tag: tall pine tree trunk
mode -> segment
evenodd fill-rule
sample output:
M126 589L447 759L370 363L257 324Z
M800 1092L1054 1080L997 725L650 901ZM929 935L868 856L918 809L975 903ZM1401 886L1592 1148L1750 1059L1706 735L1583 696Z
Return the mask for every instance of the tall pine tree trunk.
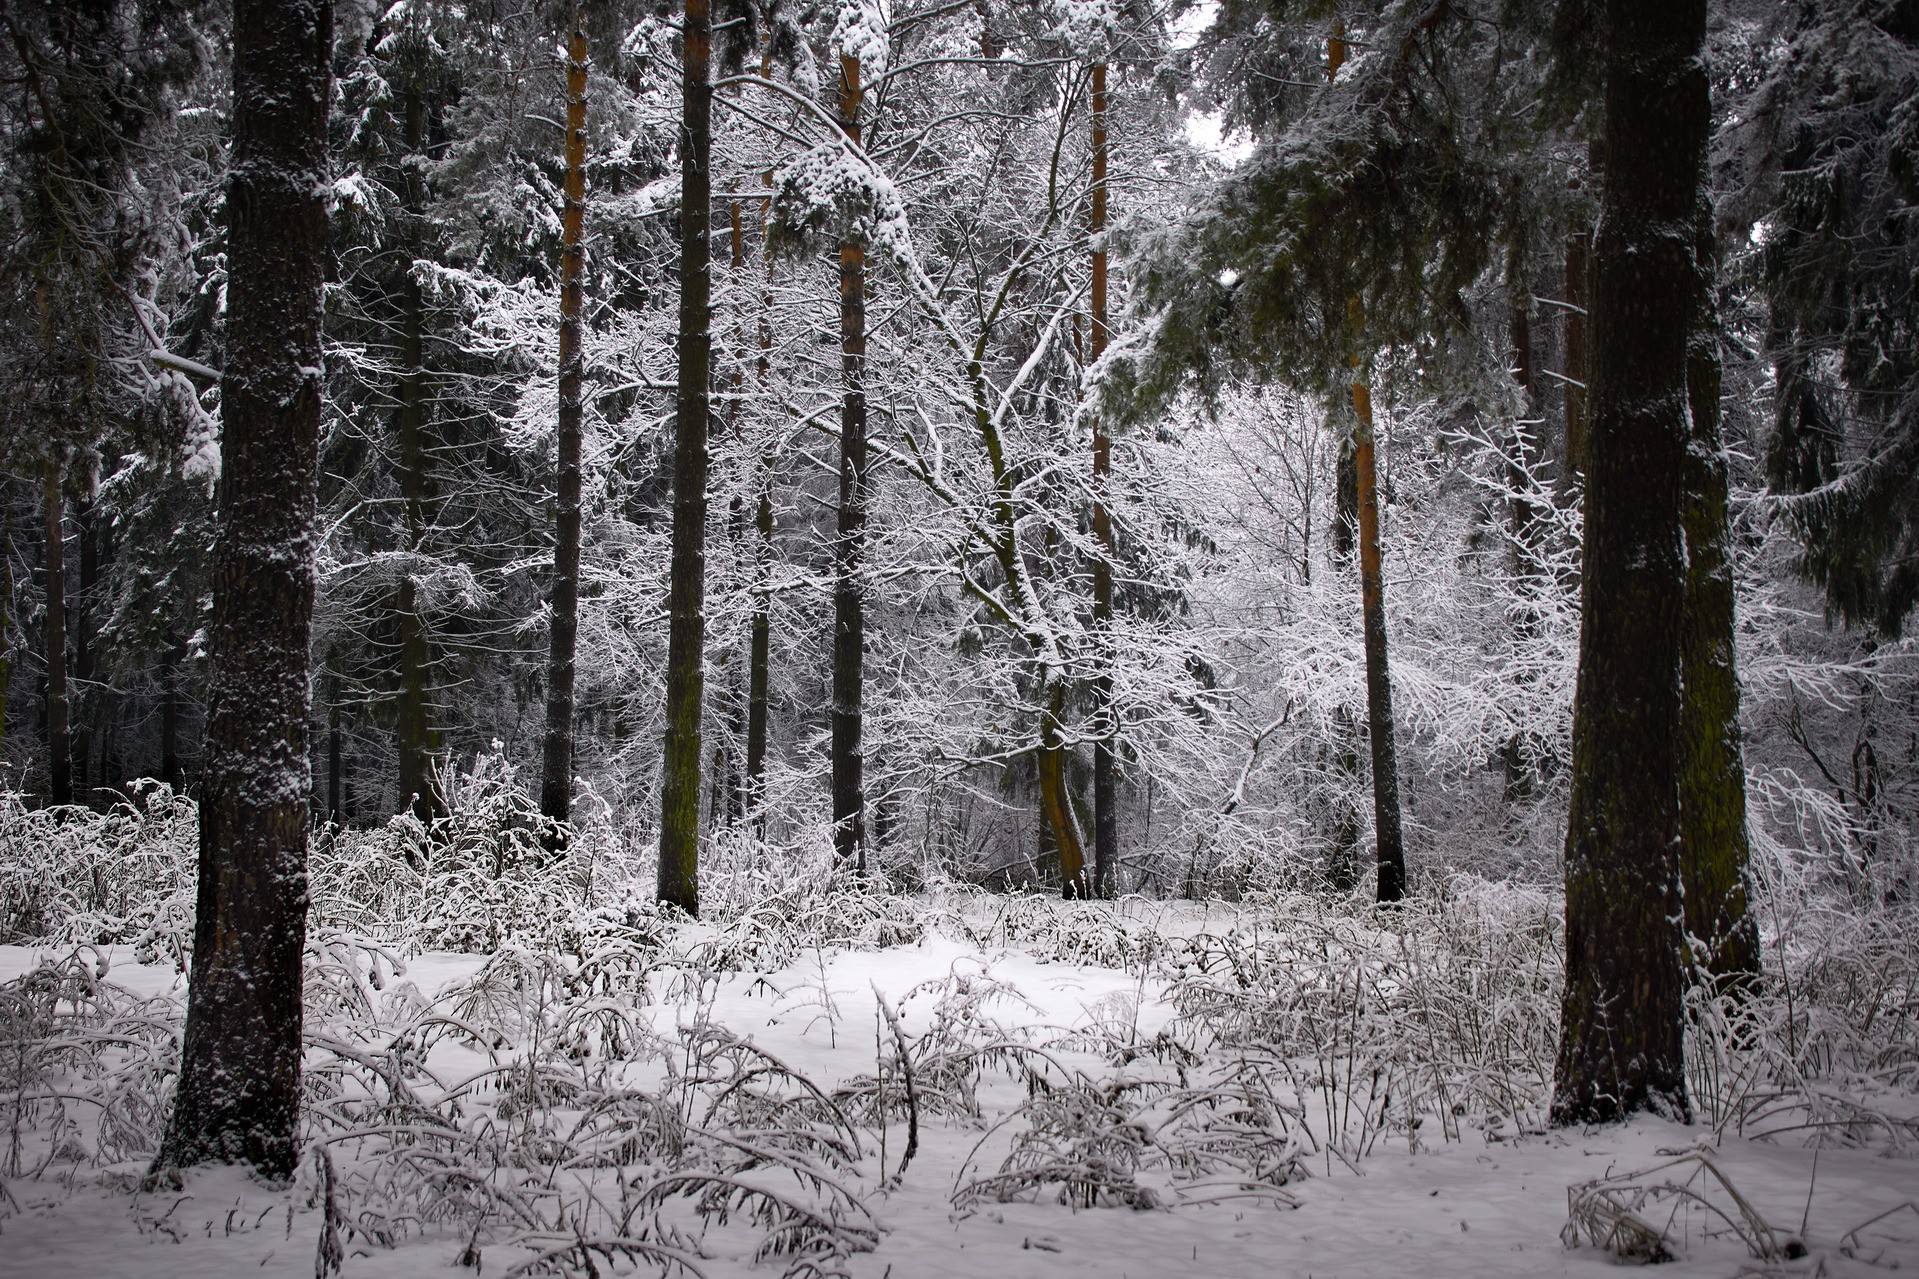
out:
M1539 628L1538 585L1544 573L1542 538L1543 515L1537 486L1539 397L1530 315L1522 281L1511 281L1508 287L1511 295L1509 327L1513 348L1514 372L1522 398L1506 469L1513 542L1514 579L1519 599L1514 615L1514 640L1521 651L1535 644ZM1524 727L1515 730L1502 745L1501 754L1505 772L1505 798L1510 804L1530 796L1536 765L1530 745L1537 735ZM1519 677L1530 684L1529 674Z
M556 484L556 540L554 556L541 805L543 814L559 822L570 818L581 537L581 477L583 352L581 327L588 46L577 3L569 5L564 193L562 233Z
M1385 621L1374 430L1369 384L1362 375L1363 301L1356 293L1349 302L1348 319L1351 332L1353 377L1350 390L1355 419L1350 448L1354 517L1351 530L1357 534L1361 574L1363 633L1368 703L1368 731L1373 777L1377 875L1376 900L1391 903L1403 898L1406 879ZM1328 42L1328 79L1334 82L1349 50L1341 22ZM1338 482L1343 505L1345 454Z
M1735 640L1735 588L1729 551L1728 463L1720 438L1720 330L1712 284L1716 264L1710 197L1702 191L1697 245L1698 321L1689 343L1687 372L1691 427L1682 480L1682 520L1687 552L1680 752L1681 876L1687 933L1705 948L1692 956L1694 964L1718 979L1758 973L1761 967L1757 924L1750 912L1749 848Z
M409 558L418 554L424 542L428 480L425 442L424 301L414 265L423 252L421 229L425 198L420 168L425 152L425 104L418 87L409 87L405 95L405 138L408 162L404 170L403 194L407 263L401 282L401 366L398 417L404 541ZM434 736L429 717L430 641L420 606L414 563L404 566L396 604L401 665L396 737L400 790L420 820L431 820L440 810L431 770Z
M1372 765L1377 867L1376 899L1381 902L1395 902L1404 895L1406 877L1387 646L1373 421L1369 384L1356 375L1351 388L1355 416L1353 457L1357 483L1358 526L1370 752Z
M245 1161L273 1180L290 1177L296 1165L302 1043L302 960L307 900L309 636L314 593L323 270L325 257L332 11L329 0L235 0L233 19L232 157L227 195L229 280L222 461L210 639L210 678L195 931L182 1059L175 1101L155 1171L214 1161Z
M74 508L75 541L79 552L79 573L70 606L73 671L69 686L69 722L72 735L72 759L76 793L82 802L90 802L96 783L102 781L95 769L95 745L101 744L99 773L104 773L105 746L99 733L103 696L96 684L94 631L91 604L100 569L93 498L82 492Z
M1094 687L1099 732L1094 744L1094 893L1101 898L1113 895L1118 855L1117 811L1114 742L1117 728L1111 667L1114 658L1112 561L1114 546L1109 507L1111 488L1111 441L1102 419L1093 418L1093 530L1099 551L1093 567L1093 611L1102 667ZM1108 261L1104 239L1108 197L1107 66L1102 62L1093 67L1091 92L1093 163L1090 230L1093 242L1089 357L1096 364L1106 349L1108 338Z
M864 602L862 577L868 493L865 382L865 266L863 246L851 238L841 245L839 257L842 408L838 519L835 549L834 633L831 726L831 782L836 856L842 864L855 866L863 874L867 868L862 740ZM858 57L840 54L840 127L854 147L860 144L861 81Z
M726 707L731 733L714 753L715 817L729 828L737 826L744 814L745 793L740 762L750 713L746 683L749 677L734 644L729 643L722 658L727 674ZM744 378L744 307L736 309L729 373L728 429L742 461L746 458L742 409ZM744 283L745 248L742 201L736 199L728 203L731 280ZM746 553L746 503L737 486L729 499L728 538L736 573Z
M1586 405L1589 394L1587 348L1588 261L1590 250L1590 234L1582 229L1568 238L1565 253L1565 290L1567 307L1564 324L1564 358L1566 382L1563 395L1565 465L1562 473L1568 483L1585 474L1587 446Z
M673 516L669 598L669 642L658 884L658 898L694 915L698 910L698 853L703 685L705 531L710 357L710 195L711 109L709 0L685 0L683 34L683 117L679 141L682 175L680 221L681 263Z
M177 791L184 786L178 748L181 697L180 692L181 666L185 657L185 645L170 630L166 638L160 673L162 693L160 733L160 753L159 772L160 780Z
M48 462L43 477L45 600L44 647L46 656L46 685L45 706L49 777L49 803L60 805L73 803L66 630L66 579L64 553L65 528L61 468L57 461Z
M12 567L13 544L12 535L14 513L10 480L0 480L0 505L4 505L4 512L0 516L0 748L4 748L7 727L8 697L16 654L13 638L14 582Z
M746 801L757 835L764 837L764 779L768 731L768 703L770 684L770 576L773 527L770 460L764 457L759 460L758 490L754 522L755 533L754 602L750 627L745 779ZM771 312L773 258L768 230L771 204L770 197L761 200L761 230L765 277L759 316L756 380L763 386L770 369L772 337ZM769 169L761 177L769 187L773 176Z
M1709 87L1700 60L1706 0L1608 0L1604 189L1593 259L1591 378L1580 655L1573 732L1573 771L1566 851L1567 962L1552 1117L1559 1124L1608 1122L1649 1107L1684 1116L1682 920L1678 858L1682 648L1686 571L1681 525L1681 480L1687 463L1687 348L1698 312L1692 231L1709 125Z

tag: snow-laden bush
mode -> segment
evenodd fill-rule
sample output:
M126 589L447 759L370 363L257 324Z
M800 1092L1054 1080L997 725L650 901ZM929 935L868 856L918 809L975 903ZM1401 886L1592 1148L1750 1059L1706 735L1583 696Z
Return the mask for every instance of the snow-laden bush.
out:
M198 849L197 809L189 799L161 783L140 782L131 786L129 796L102 813L76 806L29 809L20 793L0 789L0 943L31 939L76 944L134 943L157 923L175 915L178 896L193 885Z

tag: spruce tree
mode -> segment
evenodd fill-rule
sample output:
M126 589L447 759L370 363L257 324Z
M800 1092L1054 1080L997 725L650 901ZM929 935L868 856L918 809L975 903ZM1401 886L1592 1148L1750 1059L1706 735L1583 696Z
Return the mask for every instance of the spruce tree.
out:
M200 862L186 1023L176 1095L155 1173L211 1161L246 1162L271 1179L290 1177L298 1160L308 797L309 630L313 605L323 284L326 246L327 120L331 89L332 8L329 0L236 0L233 25L233 142L228 190L228 342L223 384L223 463L210 640L210 708L200 808Z
M1681 520L1681 486L1688 444L1688 350L1698 315L1695 216L1710 122L1709 88L1699 56L1705 29L1705 0L1608 0L1604 103L1603 197L1592 262L1590 410L1578 682L1573 725L1572 785L1565 854L1567 962L1551 1118L1557 1124L1609 1122L1649 1107L1682 1117L1688 1114L1683 1063L1684 1022L1679 864L1681 683L1686 567Z

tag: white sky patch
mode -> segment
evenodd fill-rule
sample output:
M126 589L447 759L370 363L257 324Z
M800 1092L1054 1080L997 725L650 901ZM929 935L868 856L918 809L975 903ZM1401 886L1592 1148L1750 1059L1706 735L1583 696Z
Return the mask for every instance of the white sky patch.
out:
M1226 134L1222 113L1215 111L1202 111L1185 102L1183 106L1183 128L1187 138L1195 148L1229 168L1235 166L1247 158L1254 148L1253 138L1241 132ZM1177 16L1170 28L1171 45L1176 50L1190 49L1217 18L1218 5L1215 0L1205 0Z
M1245 160L1253 151L1254 143L1251 137L1238 130L1229 135L1224 131L1222 114L1199 111L1188 106L1184 112L1183 125L1187 138L1196 148L1229 167L1233 167Z

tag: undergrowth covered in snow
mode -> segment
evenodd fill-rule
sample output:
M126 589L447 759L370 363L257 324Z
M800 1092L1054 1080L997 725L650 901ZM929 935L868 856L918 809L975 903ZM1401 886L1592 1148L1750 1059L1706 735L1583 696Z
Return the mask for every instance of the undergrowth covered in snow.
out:
M883 1238L881 1203L936 1146L951 1212L1022 1202L1167 1211L1214 1203L1259 1212L1293 1205L1303 1180L1458 1143L1513 1144L1545 1131L1563 954L1560 899L1549 889L1453 876L1392 911L1312 893L1272 893L1236 903L1068 903L937 883L912 896L833 879L827 866L742 843L715 848L704 920L673 917L651 902L649 862L608 818L556 833L506 774L464 778L445 819L317 836L308 958L305 1189L319 1222L322 1272L350 1253L432 1243L452 1259L509 1273L704 1272L719 1257L802 1275L839 1274ZM145 787L114 811L32 810L0 793L0 941L33 942L43 960L0 988L0 1174L15 1179L138 1183L162 1134L177 1058L184 992L121 979L184 966L189 951L196 830L192 804L162 787ZM1844 875L1761 840L1760 890L1768 975L1755 989L1694 995L1688 1060L1702 1136L1911 1154L1919 1149L1919 963L1912 901L1847 895ZM849 990L828 971L845 956L948 952L1107 973L1110 989L1075 1012L1039 1002L983 959L953 959L899 990ZM1597 1181L1575 1196L1568 1237L1646 1258L1676 1245L1645 1210L1711 1180L1694 1161L1679 1181ZM792 1052L743 1030L738 1010L759 1001L825 1051ZM1761 1262L1785 1259L1797 1234L1742 1226L1735 1232Z

